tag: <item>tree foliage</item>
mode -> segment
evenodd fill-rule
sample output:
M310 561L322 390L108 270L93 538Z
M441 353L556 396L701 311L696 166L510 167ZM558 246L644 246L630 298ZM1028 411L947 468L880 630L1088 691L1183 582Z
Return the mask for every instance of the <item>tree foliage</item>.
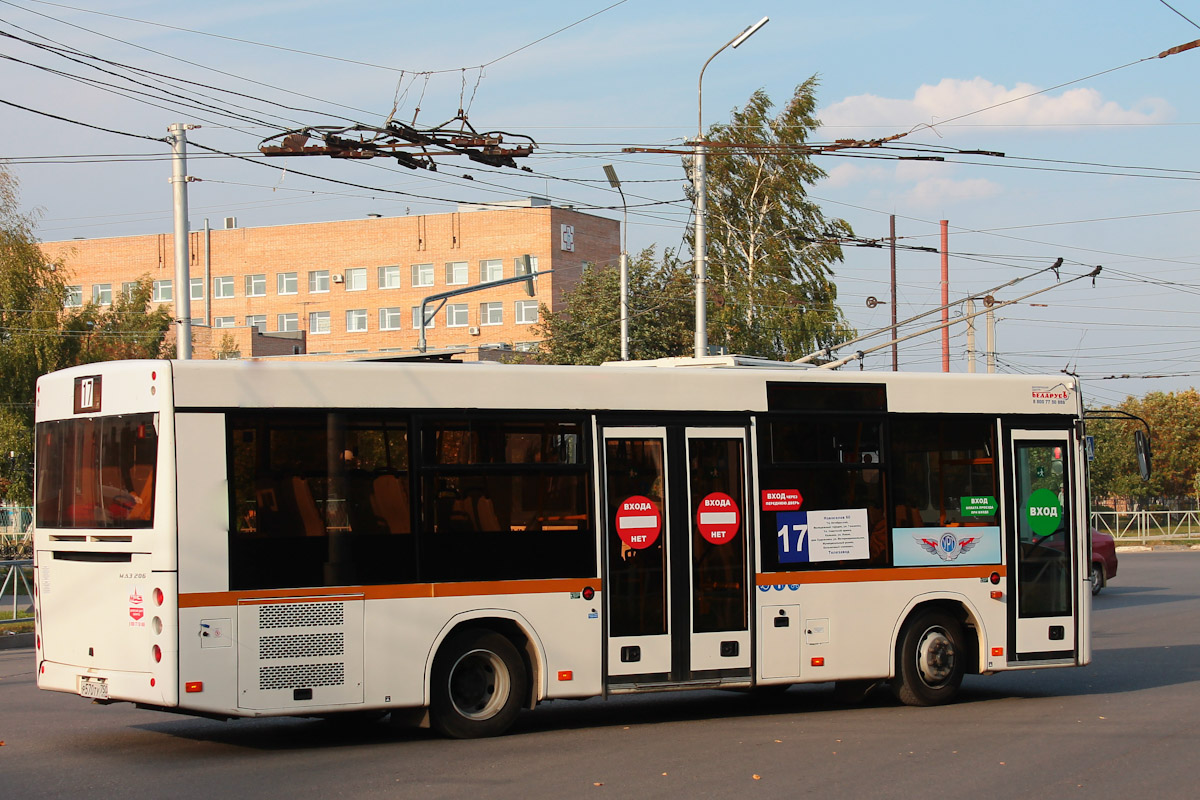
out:
M647 359L691 354L693 344L692 279L690 270L669 249L658 260L652 246L630 261L629 273L630 319L630 358ZM540 309L536 333L543 338L538 353L540 362L555 364L596 364L620 359L619 270L615 267L591 267L584 272L576 286L564 295L561 311L552 313L544 304Z
M166 336L172 322L172 316L167 306L151 304L153 280L147 275L119 294L110 306L101 306L90 302L77 311L62 318L65 333L78 341L76 363L91 363L110 360L160 358L171 357L173 348L167 347Z
M23 505L31 502L33 428L36 381L40 375L76 364L115 359L164 357L171 354L164 341L171 319L168 309L151 305L152 281L147 275L132 291L121 293L112 306L104 307L89 304L71 312L65 311L67 263L48 263L33 233L36 216L20 211L17 180L0 165L0 499Z
M30 501L30 479L35 385L38 375L69 365L73 354L71 346L59 333L60 316L66 291L59 264L48 264L33 235L35 218L19 209L16 179L0 166L0 498L23 504Z
M1140 506L1156 503L1177 507L1200 495L1197 479L1200 475L1200 393L1193 388L1176 393L1151 392L1142 398L1128 398L1115 408L1144 418L1151 427L1153 455L1151 481L1143 482L1139 476L1133 441L1134 431L1142 427L1139 422L1122 420L1097 420L1088 423L1088 431L1096 437L1096 457L1090 468L1091 488L1094 503L1110 497L1126 498Z
M815 76L800 84L784 107L772 117L773 103L763 90L756 91L743 108L733 110L730 122L712 126L705 139L712 144L707 148L708 330L711 343L726 345L727 351L780 359L792 359L854 336L837 304L831 264L843 258L839 239L853 234L849 224L840 219L826 219L818 205L808 199L807 188L826 175L803 149L807 140L820 123L815 117L817 80ZM685 166L692 169L693 159L685 158Z

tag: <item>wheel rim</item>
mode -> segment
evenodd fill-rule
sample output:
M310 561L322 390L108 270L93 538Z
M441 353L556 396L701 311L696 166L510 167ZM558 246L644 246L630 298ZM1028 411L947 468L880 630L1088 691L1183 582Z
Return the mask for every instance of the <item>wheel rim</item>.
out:
M954 643L945 629L939 626L927 628L921 636L916 649L916 665L918 673L925 684L930 687L936 688L947 682L954 673L956 655Z
M474 720L485 720L494 716L503 708L510 694L510 678L503 660L496 654L487 650L473 650L461 656L452 667L448 679L449 697L456 712L466 718Z

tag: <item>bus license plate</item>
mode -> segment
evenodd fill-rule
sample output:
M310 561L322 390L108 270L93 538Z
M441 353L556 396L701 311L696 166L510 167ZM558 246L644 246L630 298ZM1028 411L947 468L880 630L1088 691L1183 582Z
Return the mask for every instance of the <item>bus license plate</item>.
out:
M98 699L108 699L109 693L107 682L88 678L81 678L79 694L83 697Z

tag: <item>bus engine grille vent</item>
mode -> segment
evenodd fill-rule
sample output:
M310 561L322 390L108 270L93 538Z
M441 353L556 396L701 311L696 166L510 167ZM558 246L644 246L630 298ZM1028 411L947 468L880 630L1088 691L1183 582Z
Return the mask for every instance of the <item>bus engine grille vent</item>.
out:
M264 666L259 667L259 689L264 690L318 687L325 686L341 686L345 681L345 668L343 663L317 663L290 665Z
M345 634L341 632L329 633L265 636L259 639L259 659L307 658L345 655Z
M259 606L259 629L328 626L338 626L344 623L345 608L343 603L290 603Z

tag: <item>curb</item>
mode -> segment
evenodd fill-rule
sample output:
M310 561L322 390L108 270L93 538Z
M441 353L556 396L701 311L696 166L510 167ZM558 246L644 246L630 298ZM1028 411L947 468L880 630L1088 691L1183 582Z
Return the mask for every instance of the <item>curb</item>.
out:
M32 632L20 633L12 635L7 635L0 629L0 651L14 649L29 648L33 648L35 644L35 634Z
M1117 554L1128 553L1157 552L1195 552L1200 551L1200 545L1180 545L1165 544L1161 545L1120 545L1116 547Z

